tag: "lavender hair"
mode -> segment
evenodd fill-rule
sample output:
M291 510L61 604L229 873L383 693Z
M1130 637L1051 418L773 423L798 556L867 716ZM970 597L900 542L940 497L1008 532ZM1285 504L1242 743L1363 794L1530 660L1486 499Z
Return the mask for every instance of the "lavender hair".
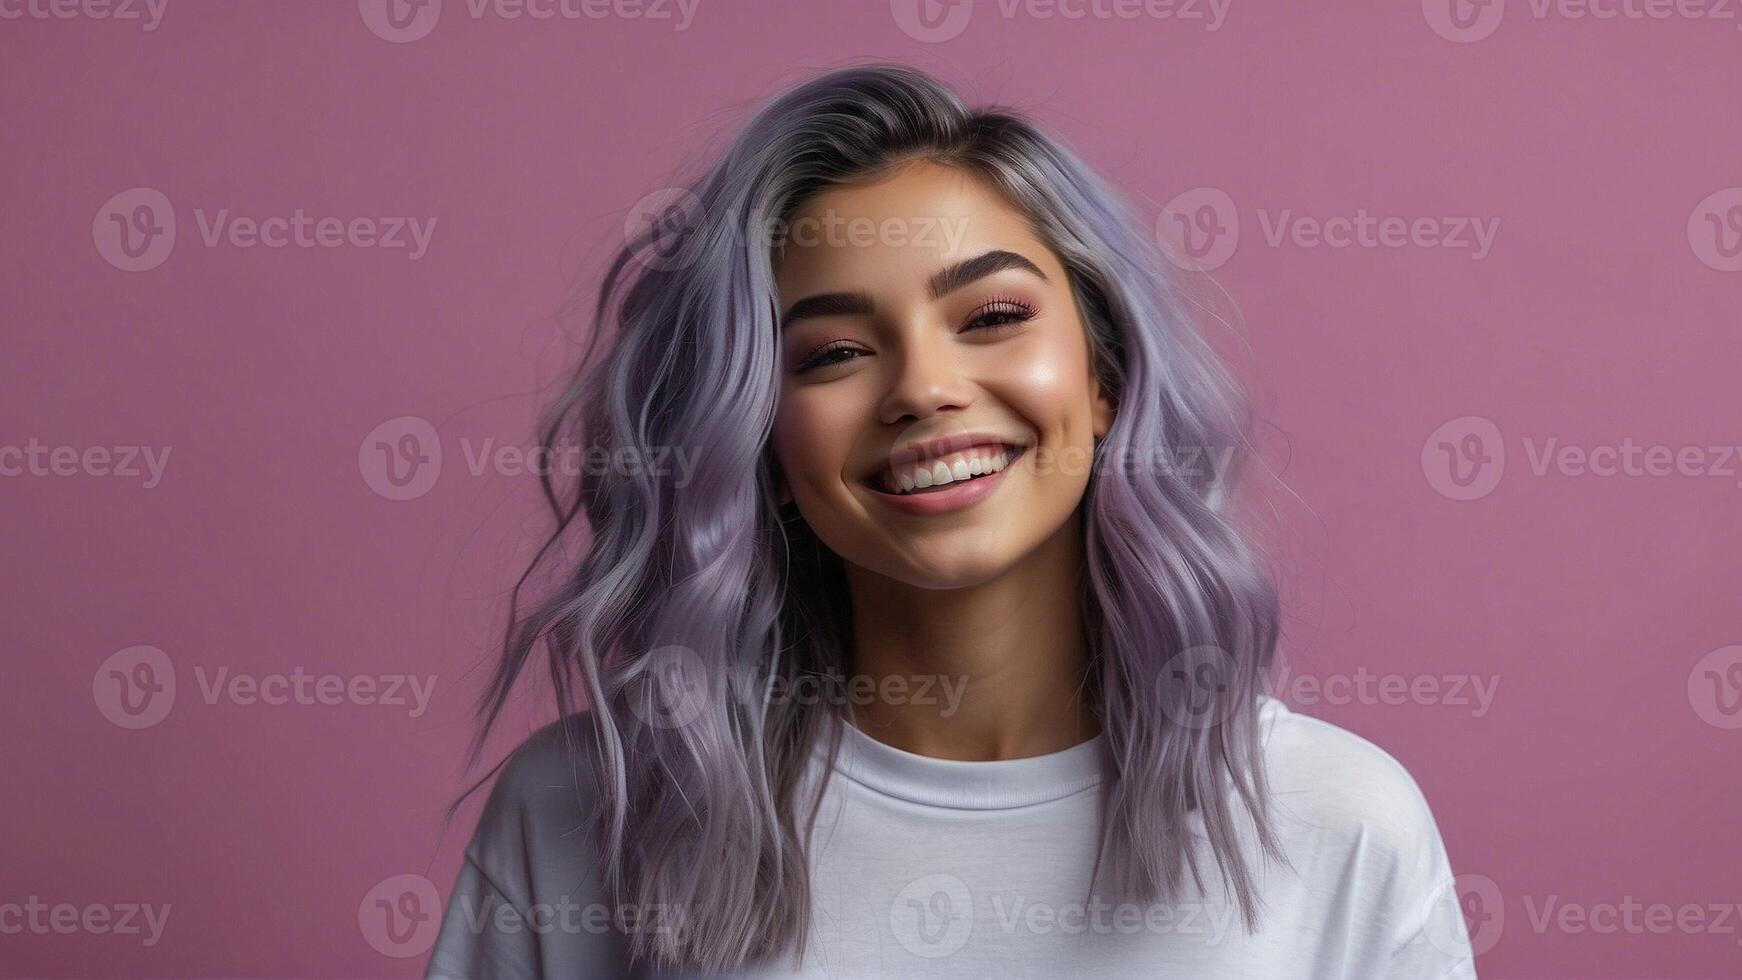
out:
M684 911L682 930L635 932L630 955L652 964L718 971L805 948L811 901L805 829L818 797L800 791L809 757L832 730L829 706L766 696L805 675L849 675L850 614L841 564L792 510L778 506L770 436L781 379L769 230L825 187L869 180L915 158L959 167L987 181L1020 208L1069 273L1099 375L1118 412L1096 455L1081 514L1089 565L1082 603L1090 654L1086 685L1104 728L1113 775L1102 798L1102 849L1095 880L1132 901L1175 897L1189 877L1202 890L1194 816L1250 930L1259 906L1256 874L1240 844L1246 818L1264 855L1279 858L1260 753L1257 699L1278 638L1277 597L1229 513L1232 482L1249 450L1249 418L1238 387L1190 322L1181 293L1143 222L1073 153L1012 112L969 108L947 87L912 67L874 64L835 70L792 87L760 109L690 191L680 231L654 225L615 255L597 297L587 351L541 425L540 444L648 459L661 447L690 447L697 453L686 483L655 467L589 469L564 485L540 477L557 526L516 586L503 653L480 703L474 762L529 660L543 647L558 706L567 717L584 687L593 723L591 770L598 784L596 839L603 879L620 902ZM647 723L666 695L669 650L681 650L709 693L683 725ZM1228 460L1218 468L1115 466L1113 460L1153 458L1156 451ZM524 613L519 596L537 575L555 581ZM564 540L590 530L577 562Z

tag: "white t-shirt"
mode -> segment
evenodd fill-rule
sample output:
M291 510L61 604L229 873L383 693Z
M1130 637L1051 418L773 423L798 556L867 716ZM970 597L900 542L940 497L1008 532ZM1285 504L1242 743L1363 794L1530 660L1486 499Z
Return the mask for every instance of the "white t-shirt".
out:
M1292 869L1262 863L1254 846L1246 849L1262 883L1259 928L1248 934L1205 846L1200 851L1207 891L1148 905L1108 903L1087 896L1098 836L1098 792L1105 777L1101 737L1046 756L991 762L941 760L900 751L849 726L811 840L812 932L803 964L736 974L743 977L1192 978L1467 980L1476 976L1449 862L1429 806L1410 775L1389 754L1346 730L1300 714L1266 696L1260 716L1277 828ZM471 842L429 964L429 978L585 977L670 976L629 971L613 921L626 922L600 891L596 862L583 837L575 774L558 724L529 738L500 776ZM588 721L576 714L569 728L576 740L591 739ZM654 927L659 910L630 910L640 928Z

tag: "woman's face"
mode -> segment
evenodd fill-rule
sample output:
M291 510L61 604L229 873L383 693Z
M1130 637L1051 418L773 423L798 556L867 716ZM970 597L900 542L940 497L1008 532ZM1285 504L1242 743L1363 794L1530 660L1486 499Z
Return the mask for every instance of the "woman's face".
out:
M773 438L784 487L820 540L850 564L921 588L946 589L980 584L1004 573L1070 524L1087 486L1096 438L1105 435L1113 414L1094 373L1087 338L1064 267L1030 229L1025 217L979 177L931 162L915 162L874 183L830 188L813 197L781 232L786 246L774 253L781 319L782 385Z

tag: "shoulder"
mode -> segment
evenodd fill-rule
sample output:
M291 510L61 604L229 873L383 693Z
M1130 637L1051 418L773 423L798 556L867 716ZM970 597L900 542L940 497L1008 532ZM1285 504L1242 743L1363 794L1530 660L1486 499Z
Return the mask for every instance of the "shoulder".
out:
M1338 840L1399 855L1429 855L1439 847L1439 833L1430 805L1412 774L1395 757L1372 742L1335 724L1293 711L1277 699L1265 697L1260 711L1267 779L1281 818L1279 830L1305 832L1321 842Z
M556 791L573 792L583 788L591 789L599 739L593 713L583 710L568 715L536 730L518 745L503 763L497 784L498 790L517 796L535 798Z
M592 715L582 711L539 729L517 746L501 765L454 884L427 969L429 978L628 975L626 953L619 933L611 927L618 906L610 903L600 874L603 863L594 832L597 795L594 778L596 738Z
M1295 712L1268 696L1259 711L1275 829L1306 896L1318 896L1329 902L1319 912L1347 937L1352 975L1474 977L1466 928L1448 856L1432 811L1415 778L1400 761L1374 743L1332 723Z
M577 853L576 838L586 834L600 798L596 775L598 738L592 714L583 710L540 728L519 744L502 763L480 818L472 846L473 856L493 864L506 860L515 861L544 852L568 855Z

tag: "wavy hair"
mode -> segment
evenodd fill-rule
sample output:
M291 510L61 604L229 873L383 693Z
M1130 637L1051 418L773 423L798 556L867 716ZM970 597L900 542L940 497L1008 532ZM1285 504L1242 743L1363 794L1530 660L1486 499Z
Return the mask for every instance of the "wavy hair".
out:
M811 901L806 836L819 797L799 790L820 739L839 747L830 707L771 696L804 676L849 674L851 617L840 561L791 509L780 507L770 435L781 381L770 233L822 188L873 179L917 158L964 169L1005 193L1067 269L1100 379L1118 411L1096 454L1081 509L1088 564L1082 603L1089 655L1085 689L1102 723L1112 774L1104 789L1096 884L1130 900L1166 899L1204 881L1196 842L1201 835L1249 930L1258 916L1257 872L1241 844L1247 818L1264 855L1279 858L1260 754L1257 699L1277 641L1277 597L1229 512L1232 481L1250 452L1249 417L1239 388L1188 319L1186 304L1143 220L1069 150L1011 110L970 108L941 82L907 66L872 64L834 70L793 86L758 109L664 221L656 221L617 252L598 291L586 353L539 428L542 448L584 447L590 459L651 460L677 446L695 453L684 479L664 466L602 466L563 482L540 476L556 527L515 587L502 657L479 704L474 762L528 663L542 649L559 708L567 716L584 689L594 728L595 834L603 881L618 901L683 911L682 929L637 931L630 939L631 957L660 966L720 971L805 948ZM1224 460L1215 468L1115 465L1157 456ZM669 723L675 664L691 698L681 723ZM521 598L533 578L549 580L534 603Z

